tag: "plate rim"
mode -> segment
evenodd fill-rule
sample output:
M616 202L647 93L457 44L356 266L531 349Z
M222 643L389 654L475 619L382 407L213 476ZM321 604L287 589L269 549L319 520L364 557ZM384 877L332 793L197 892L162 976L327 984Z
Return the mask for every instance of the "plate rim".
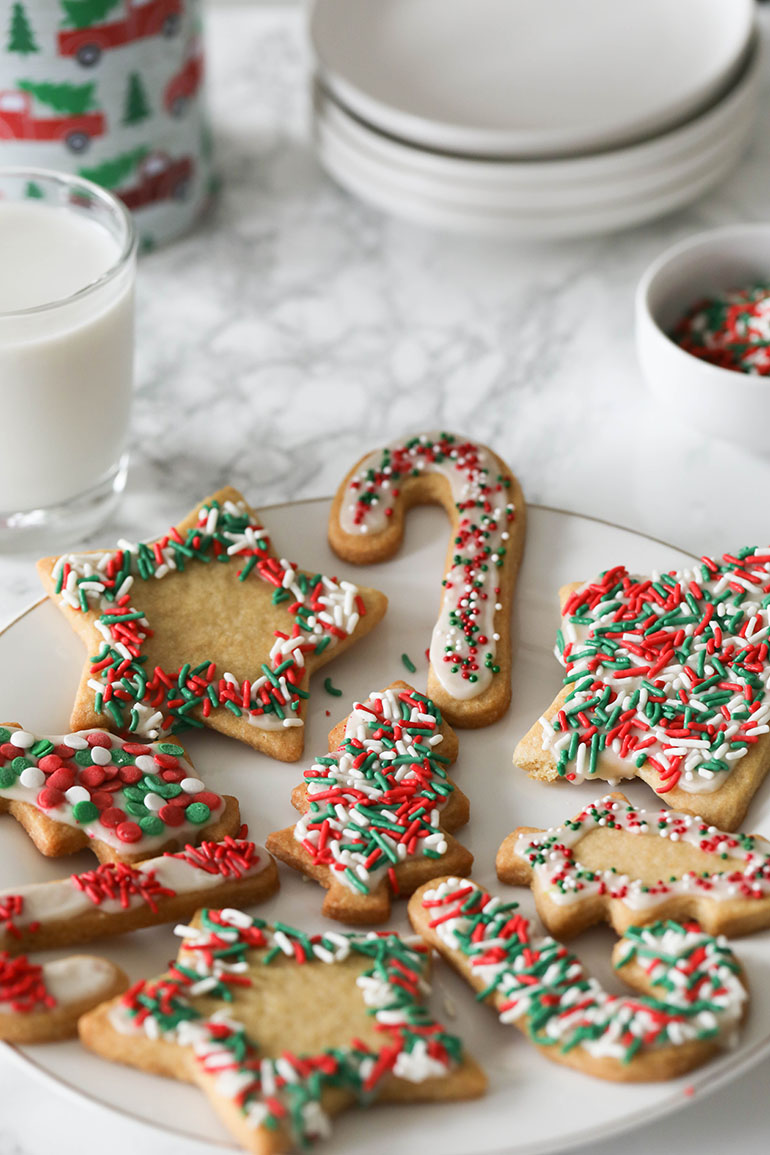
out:
M194 1136L161 1122L152 1122L122 1107L107 1103L92 1094L44 1068L34 1056L30 1056L17 1045L2 1042L2 1053L20 1070L26 1070L40 1082L50 1084L78 1107L99 1110L127 1119L151 1132L172 1136L181 1142L223 1150L243 1150L231 1139L211 1139ZM593 1142L601 1142L655 1123L688 1106L695 1100L681 1091L674 1092L654 1108L641 1108L613 1122L574 1133L567 1139L547 1139L517 1148L514 1155L556 1155ZM736 1080L746 1069L750 1069L770 1053L770 1033L766 1038L753 1044L739 1060L725 1066L723 1070L707 1074L698 1079L697 1100ZM536 502L527 502L527 508L574 518L632 534L696 560L696 554L658 536L601 517ZM330 503L333 497L326 495L256 506L257 513L269 512L299 505ZM28 605L0 626L0 637L20 621L49 600L46 594ZM483 1155L511 1155L513 1148L504 1145L485 1151Z

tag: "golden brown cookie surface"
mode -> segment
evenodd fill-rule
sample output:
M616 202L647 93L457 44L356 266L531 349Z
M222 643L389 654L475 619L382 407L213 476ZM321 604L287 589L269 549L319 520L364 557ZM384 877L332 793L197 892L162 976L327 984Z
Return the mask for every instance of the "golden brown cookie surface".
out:
M366 455L350 470L337 491L329 518L329 542L337 554L347 561L362 565L394 556L403 541L405 512L417 504L441 504L449 515L451 527L439 617L432 634L427 692L455 727L485 727L505 713L511 698L511 609L518 570L524 546L526 511L521 486L507 465L490 448L448 433L423 433L392 444Z
M113 550L45 558L37 565L46 590L84 641L88 655L72 717L72 727L105 725L149 740L190 725L205 725L237 738L280 760L293 761L301 755L309 675L366 634L382 618L388 602L380 592L315 573L307 573L275 555L268 532L237 490L225 488L199 504L190 515L158 540L134 545L123 543Z

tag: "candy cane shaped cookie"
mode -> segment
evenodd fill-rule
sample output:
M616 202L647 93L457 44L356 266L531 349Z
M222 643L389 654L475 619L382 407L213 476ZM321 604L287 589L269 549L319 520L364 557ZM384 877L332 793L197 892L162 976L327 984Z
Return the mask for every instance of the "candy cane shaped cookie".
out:
M76 1035L79 1017L108 999L112 999L128 988L128 978L120 968L102 958L82 955L36 964L23 955L12 957L5 952L0 952L0 1039L16 1043L31 1043L61 1040Z
M723 939L707 935L695 923L657 922L646 927L629 927L613 950L613 964L618 974L639 994L620 996L611 994L586 972L579 959L554 938L533 935L517 904L492 895L470 880L444 876L422 886L409 901L411 923L429 945L434 946L488 1003L496 1008L503 1023L517 1025L547 1058L592 1075L614 1081L646 1081L672 1078L700 1065L730 1043L745 1014L748 998L741 966Z
M558 827L544 831L521 826L503 841L496 859L498 877L505 883L531 886L539 914L549 932L562 939L600 921L607 920L619 934L629 927L665 919L696 919L709 934L738 935L770 926L770 842L758 836L726 833L689 814L667 810L646 811L633 806L622 793L614 792L598 800Z
M165 854L136 865L106 862L95 869L52 882L32 884L0 892L0 948L12 954L25 949L59 948L190 917L199 908L215 901L224 905L247 905L267 900L279 889L277 866L266 851L248 839L227 837L222 841L188 845L179 853Z
M526 508L520 485L508 466L489 448L448 433L423 433L391 444L363 457L346 476L334 499L330 515L329 542L337 554L348 562L366 564L391 558L402 544L406 511L418 504L441 504L453 523L444 576L440 614L432 633L427 690L452 726L481 727L495 721L505 712L510 701L511 648L510 623L514 587L524 545Z

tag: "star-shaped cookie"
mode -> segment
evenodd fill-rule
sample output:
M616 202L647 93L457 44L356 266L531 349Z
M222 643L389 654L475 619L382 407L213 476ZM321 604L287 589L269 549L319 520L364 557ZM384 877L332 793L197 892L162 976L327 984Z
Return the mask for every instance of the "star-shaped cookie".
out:
M200 1085L223 1120L245 1148L260 1155L289 1150L330 1133L329 1117L355 1102L365 1104L375 1099L411 1102L470 1098L484 1094L486 1079L474 1060L463 1054L462 1043L433 1019L426 1005L427 950L392 934L308 934L282 923L269 924L235 909L200 911L191 927L180 928L183 940L177 961L158 979L138 982L122 998L106 1003L80 1020L81 1039L88 1047L107 1058Z
M238 491L226 487L201 503L187 518L156 541L134 544L122 542L113 550L44 558L37 566L46 590L84 640L88 655L72 716L73 729L101 725L152 740L190 726L210 726L282 761L294 761L301 756L309 675L367 633L383 617L388 601L381 592L321 574L304 572L274 553L268 532Z
M323 914L353 924L385 922L390 914L391 896L408 895L442 869L469 874L474 856L450 834L469 821L468 800L447 775L445 768L457 758L458 739L433 702L401 680L355 704L351 714L329 733L329 756L321 757L305 772L303 784L296 789L291 800L302 815L296 824L268 836L267 847L276 857L329 889L323 905Z
M770 552L749 547L716 560L705 557L690 569L646 576L631 575L623 565L606 571L595 581L561 589L562 625L557 637L557 655L566 668L565 686L554 702L516 747L514 762L535 778L576 782L598 778L611 781L638 776L677 809L697 815L725 830L736 830L770 766Z

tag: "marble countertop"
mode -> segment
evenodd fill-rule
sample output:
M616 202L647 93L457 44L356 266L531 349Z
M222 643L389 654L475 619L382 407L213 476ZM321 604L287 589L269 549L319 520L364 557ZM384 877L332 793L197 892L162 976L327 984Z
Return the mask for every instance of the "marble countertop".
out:
M106 538L146 538L170 525L201 496L231 481L257 506L332 493L347 465L362 452L406 431L441 426L494 445L518 473L529 500L614 521L699 553L769 539L770 461L672 424L644 389L633 344L633 288L646 264L668 244L711 225L766 218L770 165L770 74L751 151L730 178L688 210L616 236L534 246L469 241L432 233L383 217L338 190L321 172L308 143L307 62L299 10L285 6L250 8L223 2L210 11L208 49L210 93L223 187L218 204L195 235L142 259L139 276L138 371L131 470L127 494ZM55 1117L57 1155L91 1155L110 1145L111 1155L142 1149L148 1155L191 1155L202 1148L147 1129L53 1091L0 1050L0 1155L48 1155ZM722 1149L741 1120L744 1155L766 1151L766 1135L755 1106L766 1095L770 1062L681 1114L622 1139L622 1151ZM0 620L8 620L40 594L30 554L0 556ZM770 12L762 11L763 32L770 33ZM610 1141L595 1151L620 1149Z

